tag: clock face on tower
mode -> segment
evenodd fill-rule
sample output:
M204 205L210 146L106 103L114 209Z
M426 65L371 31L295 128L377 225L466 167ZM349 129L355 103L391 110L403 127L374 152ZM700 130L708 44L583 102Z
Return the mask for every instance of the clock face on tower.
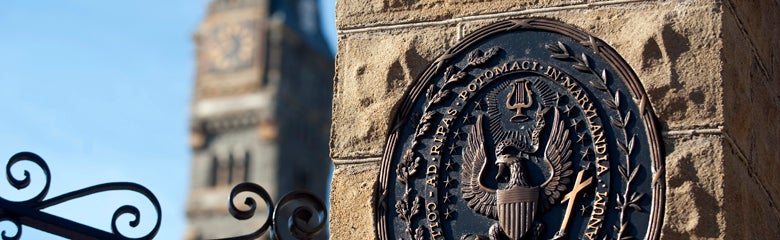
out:
M256 30L251 22L243 22L245 23L220 25L213 28L208 34L205 44L205 54L208 72L219 72L231 70L237 70L251 65L256 51Z

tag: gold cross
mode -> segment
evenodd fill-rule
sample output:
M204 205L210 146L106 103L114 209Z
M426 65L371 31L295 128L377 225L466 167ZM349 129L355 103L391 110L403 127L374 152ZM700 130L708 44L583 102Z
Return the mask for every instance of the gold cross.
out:
M561 204L568 202L566 213L559 231L555 234L555 238L561 237L565 236L570 216L577 198L578 193L585 188L589 186L592 182L592 176L587 179L588 180L582 181L585 170L583 169L578 172L576 179L575 184L572 190L563 197Z

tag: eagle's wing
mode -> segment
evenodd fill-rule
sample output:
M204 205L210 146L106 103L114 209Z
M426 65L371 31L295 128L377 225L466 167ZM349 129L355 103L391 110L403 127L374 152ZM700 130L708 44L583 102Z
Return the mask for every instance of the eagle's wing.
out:
M553 126L549 137L544 155L544 160L552 166L553 171L550 178L543 184L544 192L550 204L554 204L556 200L560 198L563 191L567 190L567 185L570 181L570 177L574 171L571 168L572 163L570 159L571 154L569 132L564 122L560 117L560 111L555 107Z
M497 219L496 206L496 198L495 189L488 188L482 184L480 179L486 166L487 160L484 141L485 141L482 128L482 118L481 114L477 119L476 123L472 128L467 137L467 146L463 149L462 180L462 185L461 190L468 206L476 212L487 217Z

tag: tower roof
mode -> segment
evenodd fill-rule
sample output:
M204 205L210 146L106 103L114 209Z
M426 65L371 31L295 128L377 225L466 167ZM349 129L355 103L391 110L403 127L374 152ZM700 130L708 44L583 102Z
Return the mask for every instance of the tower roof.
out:
M300 38L313 48L324 53L331 56L333 55L327 45L321 30L317 0L271 0L269 13L271 17L275 17L284 22L287 26L298 34Z

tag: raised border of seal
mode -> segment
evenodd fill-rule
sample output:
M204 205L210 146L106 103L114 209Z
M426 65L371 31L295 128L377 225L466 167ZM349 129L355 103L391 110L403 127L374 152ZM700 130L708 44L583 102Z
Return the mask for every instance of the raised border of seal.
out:
M531 30L543 31L561 34L579 42L582 46L590 48L613 68L630 91L631 97L639 107L641 118L644 124L650 149L652 180L651 184L653 195L650 212L650 217L646 235L646 239L658 239L663 219L665 196L665 190L664 155L659 130L656 123L656 118L646 93L636 74L624 59L611 47L603 41L573 26L555 20L542 18L522 18L503 21L488 25L468 35L434 61L419 78L415 80L396 109L382 158L377 191L375 195L377 238L387 240L387 218L385 214L387 207L387 190L390 183L390 171L396 143L401 132L401 126L408 118L417 99L431 82L433 78L451 58L462 53L470 46L491 36L512 31Z

